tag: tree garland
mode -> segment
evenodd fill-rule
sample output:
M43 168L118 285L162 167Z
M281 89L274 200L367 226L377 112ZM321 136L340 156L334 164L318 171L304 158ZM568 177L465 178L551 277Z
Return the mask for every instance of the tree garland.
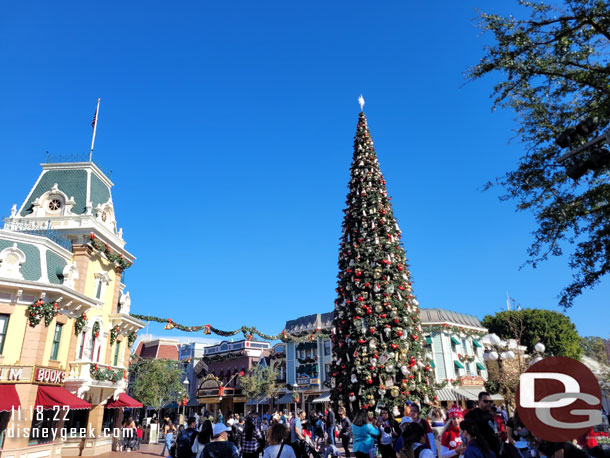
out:
M112 328L110 332L110 345L113 345L114 343L117 339L120 334L120 329L118 325L114 325L116 326Z
M91 245L98 251L104 253L106 257L109 261L118 264L123 270L127 269L133 265L133 263L124 258L122 254L112 251L109 246L96 238L95 234L90 233L89 238L90 236Z
M44 324L48 327L59 311L59 307L56 302L52 302L45 303L41 300L38 301L28 306L27 313L28 323L30 327L34 327L38 325L44 317Z
M127 370L121 369L113 370L109 365L104 369L100 369L96 363L94 366L90 366L90 374L92 378L98 381L110 381L115 383L119 381L123 378L127 378Z
M330 338L330 333L317 328L313 333L306 335L298 335L289 333L284 330L280 333L275 335L266 334L260 331L255 327L242 326L241 328L230 331L223 330L216 328L209 324L201 326L186 326L178 323L170 319L153 316L137 314L131 314L133 317L141 320L162 323L166 323L165 330L177 329L186 332L197 332L202 331L206 335L215 334L224 337L229 337L242 333L247 340L252 340L255 334L264 340L272 341L276 340L280 340L284 342L309 342L314 341L318 338Z
M74 325L74 332L77 337L82 331L86 325L88 321L87 314L83 313L77 318L76 319Z
M450 379L446 379L442 382L434 384L436 389L441 389L446 387L449 383L450 384L453 386L458 386L462 383L458 380Z

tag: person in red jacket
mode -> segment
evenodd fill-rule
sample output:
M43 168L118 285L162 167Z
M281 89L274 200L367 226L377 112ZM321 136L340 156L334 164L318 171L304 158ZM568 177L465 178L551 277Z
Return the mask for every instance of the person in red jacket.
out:
M463 419L464 415L461 408L455 405L453 405L448 413L449 420L446 424L441 435L441 445L440 458L449 458L460 455L465 450L466 446L462 442L459 425Z

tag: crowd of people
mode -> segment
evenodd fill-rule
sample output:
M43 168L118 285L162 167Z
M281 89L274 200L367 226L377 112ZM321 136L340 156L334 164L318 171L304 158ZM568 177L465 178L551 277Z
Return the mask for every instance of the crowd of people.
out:
M206 415L189 418L185 427L176 428L168 418L161 427L165 437L165 445L161 455L166 456L167 451L173 458L257 458L261 455L265 458L351 458L352 454L357 458L449 458L461 456L467 458L610 458L606 449L597 443L596 436L607 434L591 430L573 442L559 443L547 442L533 436L522 423L516 409L510 417L505 407L495 407L489 393L480 392L477 403L468 403L465 410L458 406L431 405L425 417L419 405L411 403L401 407L382 407L375 412L362 409L354 412L351 419L343 407L338 408L337 418L332 410L307 414L299 409L295 413L277 412L260 415L254 412L246 416L229 414L226 419L220 412L216 417Z

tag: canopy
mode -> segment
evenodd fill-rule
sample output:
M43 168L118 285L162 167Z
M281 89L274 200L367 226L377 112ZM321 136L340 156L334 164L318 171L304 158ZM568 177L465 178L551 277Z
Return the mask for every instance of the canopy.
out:
M118 398L119 399L108 401L105 408L140 408L144 406L139 402L124 393L121 393Z
M324 392L326 393L322 393L319 397L312 401L314 403L321 403L330 402L330 392Z
M277 404L290 404L294 402L293 397L291 392L284 394L277 402Z
M454 364L456 368L464 369L464 367L458 360L454 360Z
M269 402L269 398L267 397L263 397L259 398L250 399L244 404L247 406L254 406L264 404L268 404Z
M20 408L20 400L14 384L2 384L0 387L0 412L16 410Z
M79 398L64 388L59 386L46 386L40 385L38 389L36 401L36 406L41 406L45 409L52 409L55 407L62 407L66 406L70 408L70 410L85 409L90 409L93 407L89 403Z
M436 395L439 401L454 401L469 400L470 398L463 394L452 388L447 387L440 389L436 390Z
M486 370L485 366L479 362L476 362L476 367L480 370Z

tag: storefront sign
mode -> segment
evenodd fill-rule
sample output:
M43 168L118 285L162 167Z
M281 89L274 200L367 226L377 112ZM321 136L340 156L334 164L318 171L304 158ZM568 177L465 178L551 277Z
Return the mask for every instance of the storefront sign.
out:
M233 400L235 402L246 402L247 398L244 396L236 396L238 397L234 397Z
M484 378L483 378L479 376L463 376L458 378L458 380L462 386L484 386L485 382Z
M198 401L203 404L213 404L218 403L223 399L220 397L212 397L208 398L199 398Z
M63 385L65 381L66 377L66 370L48 368L42 367L36 367L34 383L49 384Z
M318 378L312 378L309 380L309 384L312 385L319 385L320 383L320 379Z
M303 376L298 376L296 379L296 381L299 386L308 386L310 382L310 377L305 375L301 375Z
M34 366L0 366L0 383L31 383Z

